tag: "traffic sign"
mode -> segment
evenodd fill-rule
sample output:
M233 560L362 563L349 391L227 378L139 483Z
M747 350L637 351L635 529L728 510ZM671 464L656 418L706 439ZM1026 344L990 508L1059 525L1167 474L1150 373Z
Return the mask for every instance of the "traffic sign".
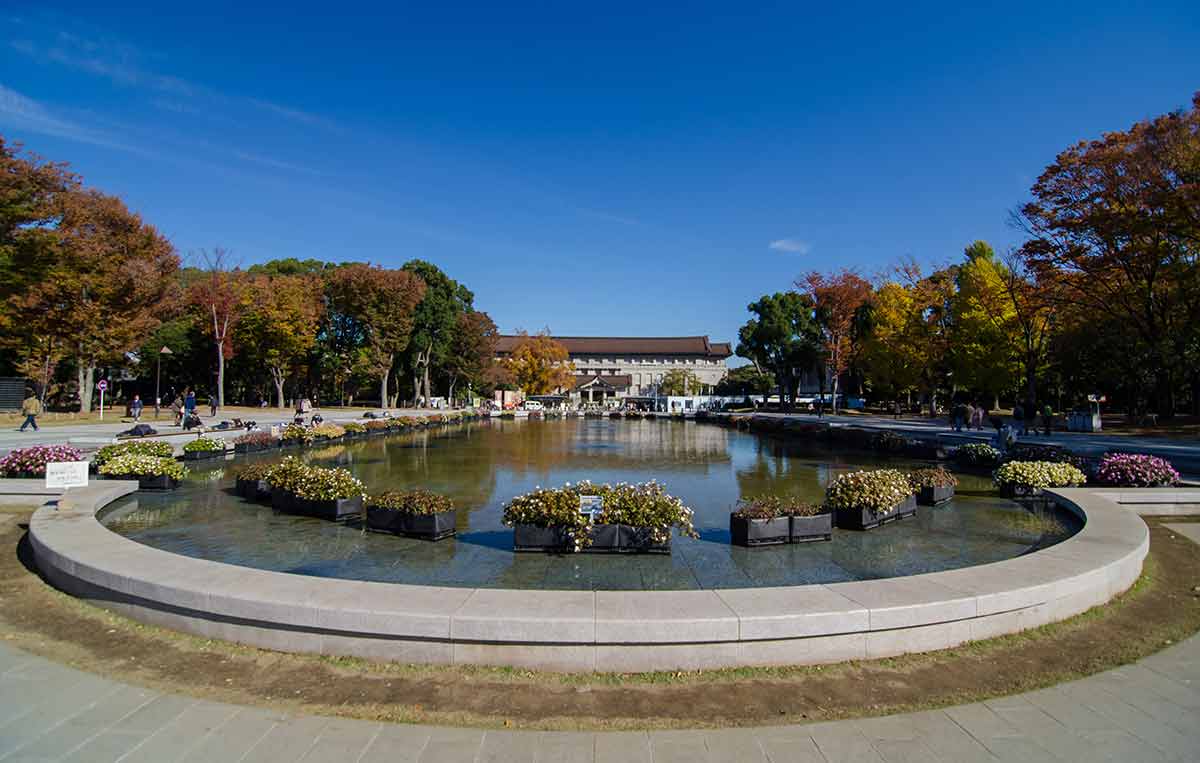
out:
M106 390L108 385L107 380L101 379L97 384L98 389L102 391Z

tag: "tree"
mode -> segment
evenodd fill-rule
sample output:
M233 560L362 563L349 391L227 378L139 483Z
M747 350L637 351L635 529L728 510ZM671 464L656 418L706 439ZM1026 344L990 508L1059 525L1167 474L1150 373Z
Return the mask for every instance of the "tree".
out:
M916 311L914 293L896 281L886 281L877 290L865 321L863 360L872 390L892 398L910 393L918 387L923 369L929 361L929 346L914 336L912 317Z
M697 393L701 386L698 376L692 371L688 369L671 369L664 374L659 386L660 394L674 396L683 396Z
M247 348L256 361L269 370L275 387L277 408L285 408L284 384L293 366L307 355L314 346L324 309L320 278L308 275L291 275L275 277L257 276L248 283L245 311L238 325L237 334L240 346Z
M431 367L444 368L458 323L459 315L471 309L474 294L448 276L433 264L420 260L414 260L405 264L402 269L419 277L426 285L424 296L414 314L412 336L409 352L409 365L413 375L414 393L421 407L428 406L431 397L430 380Z
M814 314L815 306L810 298L797 292L786 292L766 295L748 306L748 310L758 316L741 327L736 354L752 361L773 374L788 410L792 409L802 373L817 368L824 356L822 334Z
M408 347L414 324L414 313L425 293L425 284L419 276L405 270L389 270L376 266L356 264L336 269L330 274L328 292L333 310L353 317L362 331L366 364L380 381L381 408L387 408L389 399L388 388L389 378L397 357Z
M1108 133L1093 141L1083 141L1059 154L1031 188L1034 199L1022 207L1015 220L1031 237L1018 251L1021 261L1043 282L1053 287L1054 300L1079 306L1092 315L1129 326L1144 345L1155 379L1155 405L1159 415L1170 416L1175 410L1174 380L1200 331L1200 93L1196 93L1190 109L1139 122L1126 131Z
M716 394L722 396L739 396L762 395L769 393L774 383L771 376L763 373L753 364L748 364L730 370L726 376L716 385Z
M996 256L991 246L982 241L975 241L964 250L965 260L957 271L957 288L953 306L954 317L951 362L958 382L991 398L988 403L997 408L999 395L1012 390L1018 377L1016 372L1022 362L1021 331L1010 288L1015 287L1014 276Z
M832 383L833 405L836 413L840 377L848 371L853 354L852 342L855 317L862 306L871 298L872 285L852 270L843 269L839 272L827 276L815 271L808 273L795 283L796 287L806 293L815 306L817 320L821 328L824 347Z
M524 332L519 332L519 338L505 363L516 385L528 395L544 395L569 386L573 383L575 369L565 346L551 337L547 331L532 336Z
M487 313L472 310L460 314L447 359L445 370L449 380L448 399L453 402L456 386L462 381L473 387L484 385L488 371L494 363L498 334L497 327Z
M202 249L198 255L203 264L203 275L189 286L189 301L204 314L206 327L216 356L217 366L217 387L216 392L218 408L223 408L225 403L225 362L235 354L232 339L236 326L247 306L246 295L247 283L243 273L232 265L230 253L221 247L216 247L210 252Z

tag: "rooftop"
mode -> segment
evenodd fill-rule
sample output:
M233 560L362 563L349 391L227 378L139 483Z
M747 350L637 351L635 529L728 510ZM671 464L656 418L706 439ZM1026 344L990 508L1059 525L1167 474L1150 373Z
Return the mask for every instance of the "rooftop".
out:
M730 357L732 353L730 342L711 342L707 335L678 337L578 337L556 336L551 337L565 346L570 355L696 355L719 359ZM522 337L513 335L501 335L497 344L497 352L503 354L510 353Z

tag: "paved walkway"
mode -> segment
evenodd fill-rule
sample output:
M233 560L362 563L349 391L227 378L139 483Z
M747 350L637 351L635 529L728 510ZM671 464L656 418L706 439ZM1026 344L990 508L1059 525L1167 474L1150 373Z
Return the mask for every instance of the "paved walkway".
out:
M198 700L117 683L36 657L0 644L0 762L32 761L147 762L188 761L335 761L339 763L417 761L611 761L615 763L729 761L921 761L1194 761L1200 759L1200 637L1194 637L1136 664L1048 689L946 709L862 720L751 729L610 733L494 731L401 725L289 714Z

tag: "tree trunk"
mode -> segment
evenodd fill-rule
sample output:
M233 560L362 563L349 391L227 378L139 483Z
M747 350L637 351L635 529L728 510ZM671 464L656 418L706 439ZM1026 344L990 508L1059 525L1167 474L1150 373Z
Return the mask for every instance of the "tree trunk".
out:
M834 414L836 415L838 411L838 399L839 379L839 375L835 373L832 378L832 403L831 407Z
M224 407L224 367L225 361L223 351L223 341L217 341L216 345L218 365L217 386L217 394L218 410Z
M426 406L430 405L431 396L429 365L427 361L423 372L424 394L424 401Z
M380 409L388 409L389 395L388 385L390 373L390 365L389 368L382 373L381 388Z
M277 407L281 410L285 409L284 394L284 384L285 378L282 369L272 366L271 371L277 394Z
M1037 398L1036 379L1036 358L1032 357L1027 357L1026 362L1026 397L1027 403L1031 403L1036 407Z
M92 407L95 366L80 357L78 362L77 377L79 386L80 406L80 413L89 413Z

